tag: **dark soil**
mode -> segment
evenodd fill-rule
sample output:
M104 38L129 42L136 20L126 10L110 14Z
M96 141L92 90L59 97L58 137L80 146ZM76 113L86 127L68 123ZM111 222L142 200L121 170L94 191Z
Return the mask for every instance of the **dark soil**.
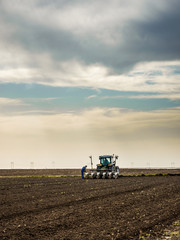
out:
M154 176L152 177L124 177L117 179L94 179L82 180L78 177L68 177L64 178L56 177L28 177L0 178L0 239L22 240L61 239L121 239L138 239L147 235L149 239L155 239L163 233L165 228L180 218L180 176Z

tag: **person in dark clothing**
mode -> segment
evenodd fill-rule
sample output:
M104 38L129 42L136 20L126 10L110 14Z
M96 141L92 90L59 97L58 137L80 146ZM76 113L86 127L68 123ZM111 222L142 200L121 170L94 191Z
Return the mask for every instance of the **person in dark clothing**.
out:
M81 172L81 176L83 180L84 178L84 172L86 172L87 165L84 165L86 166L82 167Z

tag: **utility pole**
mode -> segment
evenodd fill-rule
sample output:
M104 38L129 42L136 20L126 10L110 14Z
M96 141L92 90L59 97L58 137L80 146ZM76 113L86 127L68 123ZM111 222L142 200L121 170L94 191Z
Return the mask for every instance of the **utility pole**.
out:
M11 162L11 169L14 169L14 162Z
M52 166L53 170L55 167L55 163L56 162L52 161Z
M175 167L175 163L173 162L171 162L171 168L174 168Z
M34 169L34 162L32 162L34 161L30 162L30 168L33 169Z
M150 167L150 162L147 162L147 165L149 169Z

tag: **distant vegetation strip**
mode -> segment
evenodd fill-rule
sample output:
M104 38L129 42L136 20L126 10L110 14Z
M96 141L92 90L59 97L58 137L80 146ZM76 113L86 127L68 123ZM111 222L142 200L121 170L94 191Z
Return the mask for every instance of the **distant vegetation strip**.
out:
M61 177L63 178L70 177L74 178L72 177L81 177L81 175L16 175L18 176L14 175L10 175L12 176L0 176L0 178L28 178L32 177L37 178L43 177L42 178L48 177L52 178L55 177L53 178L57 177Z
M119 177L144 177L159 176L180 176L180 173L163 173L149 174L145 174L141 173L143 174L131 174L123 175L119 175Z
M36 178L43 177L41 178L46 177L54 178L56 177L65 178L69 177L73 178L77 177L81 177L81 175L25 175L19 176L13 175L11 176L0 176L0 178L25 178L32 177ZM180 176L180 173L158 173L154 174L135 174L119 175L119 177L145 177L162 176Z

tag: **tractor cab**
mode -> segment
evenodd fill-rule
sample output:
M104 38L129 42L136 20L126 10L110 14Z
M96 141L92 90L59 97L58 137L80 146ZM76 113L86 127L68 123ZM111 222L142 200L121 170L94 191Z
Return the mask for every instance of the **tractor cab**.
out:
M103 166L107 166L112 164L113 156L109 155L102 155L104 156L99 156L100 164Z

